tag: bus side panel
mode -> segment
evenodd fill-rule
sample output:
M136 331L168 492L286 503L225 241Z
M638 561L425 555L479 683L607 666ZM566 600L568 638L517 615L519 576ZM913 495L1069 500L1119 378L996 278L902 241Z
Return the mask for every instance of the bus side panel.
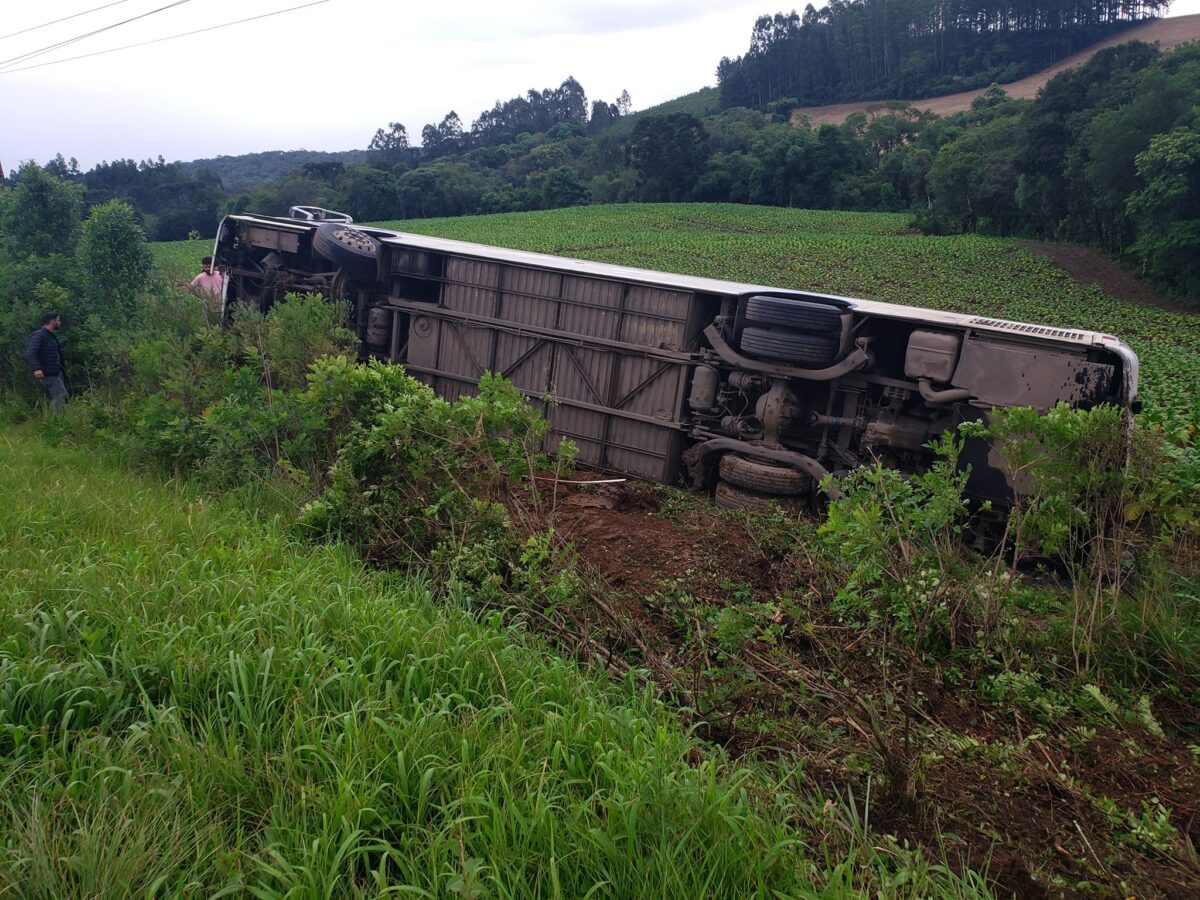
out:
M504 375L543 409L554 431L551 449L564 437L578 445L580 462L642 478L671 483L677 477L684 440L683 404L692 360L679 352L691 340L692 295L684 292L467 258L448 257L439 302L413 315L405 361L409 371L431 384L439 394L450 399L472 391L485 370ZM601 346L605 341L624 346Z

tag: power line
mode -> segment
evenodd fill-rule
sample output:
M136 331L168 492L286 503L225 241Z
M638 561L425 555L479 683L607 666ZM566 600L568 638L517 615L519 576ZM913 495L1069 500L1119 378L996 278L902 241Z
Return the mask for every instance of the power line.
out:
M256 16L151 40L67 58L40 63L34 65L0 71L0 76L97 56L159 43L179 38L212 31L271 17L330 2L332 0L314 0L311 2Z
M15 63L21 62L99 34L172 8L191 2L191 0L175 0L173 2L158 8L64 41L27 53L0 62L0 69Z
M99 11L128 2L130 0L116 0L110 3L55 20L4 35L0 35L0 40L24 34Z

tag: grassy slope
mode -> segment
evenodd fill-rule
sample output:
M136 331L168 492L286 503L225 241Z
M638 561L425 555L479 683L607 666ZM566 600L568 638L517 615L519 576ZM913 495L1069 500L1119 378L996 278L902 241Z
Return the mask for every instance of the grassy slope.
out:
M1200 395L1200 316L1151 308L1105 294L1095 286L1079 284L1042 257L1009 239L974 236L930 237L909 230L905 215L814 211L719 204L664 204L585 207L547 212L385 223L397 229L517 248L685 273L1070 327L1080 327L1117 335L1132 345L1141 358L1143 396L1177 427L1195 432L1194 398Z
M519 633L431 605L423 585L366 571L340 546L307 549L288 538L277 522L258 522L180 489L130 477L89 453L50 448L22 430L7 429L0 437L0 858L0 894L51 897L179 892L210 896L223 887L320 895L375 892L386 883L407 883L440 895L482 889L507 895L702 896L789 889L802 871L786 830L759 817L747 796L748 781L711 760L692 766L699 751L655 701L631 687L586 679L571 664L531 648Z

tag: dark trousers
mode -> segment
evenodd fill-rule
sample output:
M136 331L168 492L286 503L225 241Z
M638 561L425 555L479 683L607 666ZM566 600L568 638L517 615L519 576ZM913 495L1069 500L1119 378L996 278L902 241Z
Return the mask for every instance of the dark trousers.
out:
M43 388L48 393L51 398L51 404L53 408L58 408L68 400L68 391L64 379L62 375L45 375L40 381Z

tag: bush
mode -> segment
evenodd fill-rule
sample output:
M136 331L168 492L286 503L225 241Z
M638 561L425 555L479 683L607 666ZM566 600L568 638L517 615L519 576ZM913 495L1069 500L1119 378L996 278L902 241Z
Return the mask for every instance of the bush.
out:
M284 389L303 388L308 372L318 358L347 352L355 345L355 335L343 327L348 314L347 304L329 302L317 294L298 295L289 293L282 303L275 303L265 317L250 307L239 307L232 328L232 332L247 363L261 368L264 383L273 388Z
M513 385L496 376L484 375L477 396L465 396L451 404L440 398L427 386L406 376L378 382L388 393L374 401L379 412L371 418L353 423L343 441L324 496L307 508L300 522L317 533L340 535L379 557L425 559L441 544L463 549L509 528L502 509L495 504L509 484L541 461L540 448L549 426ZM382 366L367 367L378 373Z
M228 330L205 326L199 301L190 296L169 295L160 302L161 320L156 337L143 339L130 347L122 361L127 368L132 412L128 425L143 456L169 468L189 471L211 485L225 486L262 479L273 471L317 489L334 456L337 441L329 432L347 427L350 418L345 407L333 402L334 389L304 391L308 372L321 353L344 351L354 337L340 325L345 308L325 303L320 297L290 295L263 316L254 310L242 311Z
M90 311L109 326L127 322L134 315L137 297L146 285L152 262L143 231L138 223L134 209L118 199L93 208L83 225L78 254L85 277Z
M967 557L961 534L969 511L963 492L969 472L956 466L962 442L948 435L934 445L938 458L927 472L914 476L880 465L856 469L838 481L839 497L830 504L827 520L819 532L828 540L827 553L850 572L834 603L846 620L882 631L885 646L893 637L917 655L949 649L960 642L960 634L971 634L973 584L980 571L979 561Z
M1195 539L1197 527L1195 480L1200 469L1189 453L1166 443L1158 431L1130 423L1126 410L1106 406L1081 411L1062 405L1046 414L1027 408L993 410L988 424L968 423L960 431L991 441L1017 494L998 541L988 555L970 551L961 540L969 509L963 493L968 473L957 468L959 441L947 436L933 446L940 457L927 472L912 477L884 467L861 468L838 481L839 493L820 532L828 539L827 554L847 575L833 606L847 623L879 633L878 653L901 652L911 665L975 664L998 668L1005 678L1039 679L1021 668L1046 669L1046 678L1057 678L1055 658L1073 661L1075 673L1132 685L1152 681L1186 693L1195 689L1200 663L1200 644L1192 638L1200 613L1195 583L1171 574L1168 557ZM1016 607L1037 594L1036 620L1022 620ZM1036 566L1049 577L1030 577Z
M1173 587L1166 560L1200 535L1200 517L1197 513L1200 460L1192 448L1171 447L1158 430L1131 422L1127 410L1108 406L1079 411L1062 404L1044 415L1025 408L994 410L987 428L972 427L994 443L1010 481L1023 485L1010 516L1009 534L1014 557L1029 555L1047 560L1066 576L1069 590L1071 651L1078 672L1095 668L1136 673L1141 667L1191 685L1200 666L1194 643L1182 631L1172 647L1161 644L1172 623L1195 622L1195 599Z

